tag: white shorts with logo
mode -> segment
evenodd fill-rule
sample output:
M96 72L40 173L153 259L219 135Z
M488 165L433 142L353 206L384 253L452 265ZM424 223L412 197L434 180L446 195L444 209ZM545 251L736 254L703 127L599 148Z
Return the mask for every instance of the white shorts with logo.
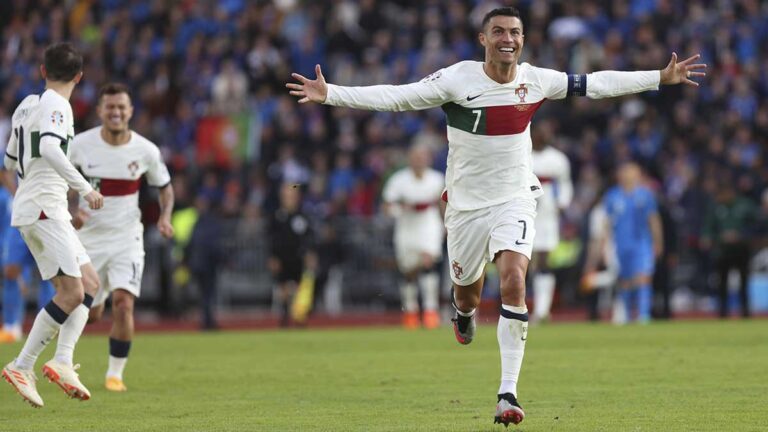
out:
M491 262L497 253L504 250L510 250L524 255L530 259L536 231L534 224L536 213L536 201L532 198L517 198L505 203L481 209L465 211L454 210L448 202L445 215L445 224L447 232L448 257L451 265L451 277L454 283L461 286L470 285L482 276L487 262Z
M84 247L80 241L71 222L51 219L44 219L18 228L23 238L35 260L43 280L48 280L61 273L73 277L82 277L81 266L88 263L90 259Z
M145 252L143 242L143 235L139 229L130 235L120 236L116 239L114 234L106 236L102 235L79 235L88 253L99 276L100 285L98 293L94 298L93 306L102 305L115 289L123 289L138 297L140 296L141 282L143 273Z

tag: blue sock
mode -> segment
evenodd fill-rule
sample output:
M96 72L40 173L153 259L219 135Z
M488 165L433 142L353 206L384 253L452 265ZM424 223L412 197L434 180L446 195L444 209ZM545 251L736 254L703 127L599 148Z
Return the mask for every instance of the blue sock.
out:
M638 299L638 321L649 321L651 317L652 289L649 284L645 284L637 287Z
M4 279L3 294L3 321L4 325L11 325L20 324L23 317L24 303L21 293L21 290L17 280Z
M55 295L55 290L52 283L49 281L41 281L40 283L38 297L38 311L51 301Z

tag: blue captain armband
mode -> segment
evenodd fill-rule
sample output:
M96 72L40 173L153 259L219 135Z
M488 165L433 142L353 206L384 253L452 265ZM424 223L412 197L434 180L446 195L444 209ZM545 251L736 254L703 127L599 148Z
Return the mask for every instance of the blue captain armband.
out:
M586 96L587 84L587 74L569 74L568 79L567 96Z

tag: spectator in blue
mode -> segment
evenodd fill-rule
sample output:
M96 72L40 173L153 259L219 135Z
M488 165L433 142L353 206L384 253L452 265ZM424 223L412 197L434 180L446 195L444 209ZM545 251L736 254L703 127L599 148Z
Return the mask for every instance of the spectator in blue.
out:
M633 308L637 310L636 319L641 323L650 321L652 294L651 283L656 258L661 254L663 245L661 222L657 208L657 201L652 191L641 184L642 174L640 167L635 162L625 162L619 166L617 174L618 184L607 191L603 201L610 223L619 263L619 276L618 281L619 295L624 304L627 320L631 321L633 317Z

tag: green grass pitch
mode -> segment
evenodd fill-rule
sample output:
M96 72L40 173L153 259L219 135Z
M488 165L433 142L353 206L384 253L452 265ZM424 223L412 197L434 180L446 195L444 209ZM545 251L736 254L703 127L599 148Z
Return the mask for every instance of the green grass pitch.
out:
M77 349L76 360L82 364L82 379L92 392L92 401L80 402L67 399L56 386L42 381L37 384L47 406L37 411L24 404L7 383L0 381L0 431L501 431L505 427L492 424L499 373L499 359L494 326L482 326L471 346L458 346L448 326L437 331L409 332L393 328L369 329L160 334L138 335L126 373L127 394L109 394L102 388L107 348L107 336L84 336ZM768 320L720 322L710 321L659 323L618 328L605 324L558 324L531 328L519 387L520 399L527 415L524 423L508 431L768 431ZM0 359L4 364L17 353L20 344L0 346ZM53 354L50 346L40 360L38 368Z

